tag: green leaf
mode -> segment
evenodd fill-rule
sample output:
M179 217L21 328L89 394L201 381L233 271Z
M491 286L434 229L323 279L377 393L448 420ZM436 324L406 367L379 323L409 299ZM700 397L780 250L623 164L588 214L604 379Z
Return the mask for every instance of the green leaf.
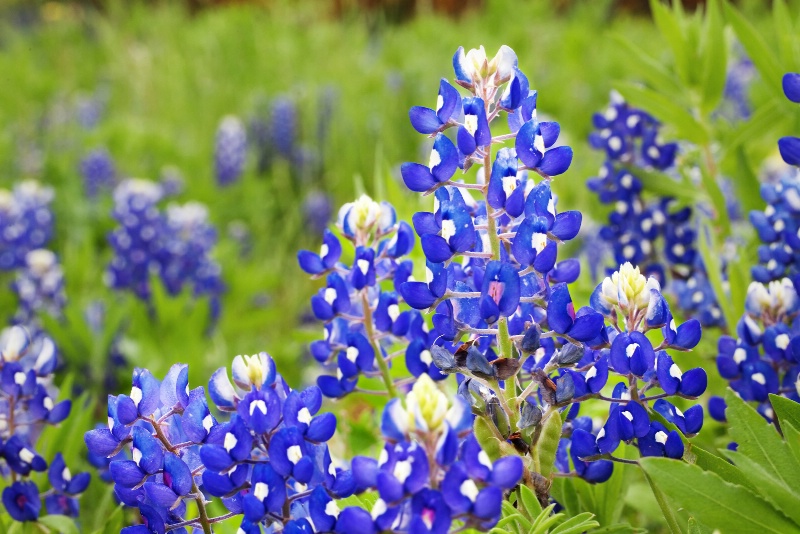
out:
M786 444L779 436L774 426L766 422L760 414L739 397L729 388L726 394L725 399L727 405L726 416L729 422L729 430L731 438L738 443L738 452L752 460L763 468L770 475L788 487L796 484L797 475L800 471L800 465L791 454Z
M675 63L675 68L682 81L688 84L690 80L685 38L678 19L667 7L658 0L650 0L650 6L654 22L672 50Z
M560 524L550 531L550 534L578 534L584 532L600 525L597 521L593 520L594 515L588 512L584 512L569 519Z
M688 534L708 534L709 531L701 526L693 517L690 517L688 524Z
M799 59L796 45L794 25L792 21L792 16L790 11L784 0L773 0L773 20L775 28L775 33L778 43L779 52L782 64L789 66Z
M702 64L701 108L705 114L709 114L716 108L722 97L726 79L727 54L723 23L719 7L718 0L707 0L706 5L705 23L703 33Z
M670 98L654 91L628 82L621 82L616 85L619 91L631 105L644 109L666 124L672 125L675 129L678 136L697 144L706 144L710 137L708 130L685 108Z
M621 47L625 49L626 56L631 68L631 71L642 77L651 87L657 88L664 93L677 96L683 94L683 89L680 82L674 76L661 62L654 59L643 52L641 48L624 37L619 35L614 35L613 37L616 43Z
M661 489L661 485L651 477L647 470L643 469L645 478L649 485L663 514L665 520L669 529L672 534L682 534L683 532L677 517L677 510L671 506ZM640 460L640 466L643 468L642 462Z
M782 99L782 82L783 70L779 62L763 37L746 17L730 4L726 2L724 5L728 22L732 25L739 40L746 50L748 55L775 96Z
M542 511L541 506L534 492L524 484L519 486L519 494L522 506L523 506L527 516L532 520L538 516Z
M796 461L800 463L800 432L792 425L788 423L784 423L782 426L782 430L784 435L785 440Z
M772 506L742 486L730 484L714 473L703 470L699 467L665 458L643 458L640 462L641 467L658 488L673 501L702 523L711 525L723 532L754 532L779 534L796 531L797 527L781 514L776 514Z
M687 461L700 467L704 470L713 472L728 482L743 486L757 493L757 488L753 482L736 466L726 460L707 451L694 444L691 444L684 456Z
M784 397L772 394L769 394L769 398L773 409L781 426L787 423L791 425L796 429L800 429L800 404Z
M725 283L722 277L722 268L721 259L719 253L720 248L717 246L714 231L710 226L706 220L701 225L697 241L699 247L699 251L703 260L709 280L726 321L732 324L736 319L735 312L730 297L725 290Z
M64 534L79 534L79 531L73 519L67 516L61 515L48 515L39 518L38 522L52 530Z
M796 493L792 488L778 481L773 477L761 466L745 455L734 451L726 451L726 455L758 486L758 495L764 497L785 515L800 526L800 494Z

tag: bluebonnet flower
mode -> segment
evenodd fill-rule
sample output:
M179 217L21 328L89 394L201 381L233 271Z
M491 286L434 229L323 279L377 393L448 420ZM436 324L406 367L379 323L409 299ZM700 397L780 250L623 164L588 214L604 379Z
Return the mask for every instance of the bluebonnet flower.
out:
M726 74L725 86L723 92L723 99L714 114L732 121L739 120L746 120L750 118L752 111L748 90L756 75L756 70L751 59L745 55L743 51L739 51L740 57L731 63Z
M18 270L12 286L18 297L20 309L17 315L20 322L28 322L34 319L36 313L45 312L54 317L59 317L66 302L63 272L56 256L52 251L45 249L35 249L26 254L24 268Z
M718 346L717 367L720 374L743 399L757 403L759 412L768 420L774 420L768 394L782 395L800 403L800 338L796 335L795 318L800 305L797 294L798 278L797 260L800 247L796 233L800 219L797 214L800 210L800 181L794 168L792 173L783 173L775 183L763 182L761 188L761 193L768 206L764 212L752 211L749 218L762 242L758 249L759 264L751 269L753 281L748 288L745 304L745 312L737 324L736 337L726 336L720 338ZM800 138L784 137L779 140L780 154L786 164L800 166L800 160L792 157L793 147L800 147ZM784 93L791 102L800 103L800 74L788 73L783 78ZM725 403L721 397L712 397L709 402L709 410L714 419L725 421Z
M241 120L234 116L227 116L222 119L216 132L214 156L215 176L218 185L225 186L237 181L243 172L246 159L247 139L245 128Z
M311 307L315 317L325 323L325 339L314 342L310 350L314 358L336 374L318 378L318 385L326 396L340 397L354 391L359 377L381 376L387 388L394 389L394 383L388 372L391 350L397 342L418 341L412 354L418 364L412 366L416 374L428 373L431 361L424 354L433 342L428 333L428 328L418 310L400 310L404 299L399 293L381 288L384 281L406 280L410 274L410 262L399 261L414 247L414 231L404 222L397 222L394 208L388 203L377 203L364 194L357 201L345 205L339 210L337 226L341 236L353 243L355 258L351 267L339 262L344 251L340 239L331 231L325 230L320 252L300 251L297 257L301 268L316 278L325 277L327 285L311 298Z
M43 248L52 237L54 219L50 206L53 199L53 192L51 188L41 186L35 181L24 181L15 185L12 191L0 190L0 270L10 270L24 266L27 253L35 249Z
M59 391L53 384L53 373L56 367L56 356L54 344L47 337L33 345L27 331L18 325L4 331L0 337L0 422L0 456L4 461L3 475L12 478L12 483L3 490L3 504L12 518L18 521L36 521L41 511L43 497L47 513L78 516L78 497L89 484L89 473L71 474L59 452L50 464L35 449L44 426L58 424L68 416L71 408L71 400L56 401ZM48 471L50 487L43 496L35 483L29 480L32 473Z
M706 389L706 373L700 368L682 373L665 351L690 350L700 341L700 323L694 319L676 326L657 280L643 275L627 261L597 287L589 305L576 309L567 285L580 275L580 265L575 259L558 260L558 245L577 236L583 219L579 211L559 211L552 178L569 170L573 150L557 144L560 126L537 119L537 99L512 50L504 46L492 60L481 49L457 52L453 60L457 83L472 94L461 97L442 81L436 109L413 108L410 113L412 127L434 139L428 164L406 163L400 169L408 189L433 196L433 211L414 214L413 223L427 261L425 281L414 280L410 268L398 268L394 277L395 291L413 309L435 311L432 320L437 341L427 349L431 362L444 374L458 374L460 396L504 444L502 460L536 453L544 426L561 425L560 411L569 410L555 464L566 474L599 483L611 477L613 453L621 442L654 441L643 453L680 457L683 452L681 437L652 424L653 401L672 396L694 399ZM593 141L615 159L640 160L650 167L666 168L672 164L677 145L662 143L655 134L655 120L618 102L607 115L595 118L602 130ZM649 227L637 231L660 232L668 242L674 262L691 265L696 254L686 212L670 212L663 203L648 211ZM626 201L636 207L640 185L632 175L597 185L608 201ZM578 414L582 401L609 401L608 419L596 429ZM478 513L478 497L485 489L463 486L459 495L445 496L446 505ZM525 478L543 503L548 501L549 481L539 473L526 473ZM703 407L696 407L689 423L674 413L673 424L688 434L696 433L702 420ZM505 111L511 133L492 136L492 120ZM622 258L644 260L639 241L630 237ZM610 398L603 395L614 373L623 379ZM661 328L664 340L654 346L644 332ZM472 165L480 166L477 183L462 181ZM326 335L335 338L343 335L344 327L333 323ZM384 434L401 443L401 432L388 433L384 424ZM456 467L451 476L454 481L464 473ZM398 401L391 401L386 412L393 413ZM471 482L483 479L468 471ZM489 525L476 520L469 525L484 527ZM339 292L330 289L331 301Z
M116 254L107 268L107 282L113 289L129 289L142 300L149 301L152 293L151 276L157 272L169 295L177 295L190 283L194 297L208 296L212 322L216 320L220 312L220 298L224 288L219 265L210 256L216 241L216 231L208 221L207 209L201 204L194 202L168 206L165 213L159 210L158 203L164 193L159 184L142 180L125 180L115 190L115 206L113 215L120 225L108 237Z
M697 317L707 326L721 326L724 320L697 249L692 207L673 208L674 200L668 197L657 197L651 201L647 201L642 181L636 176L636 168L668 172L673 168L678 147L677 143L663 143L660 139L659 124L652 116L627 104L618 93L612 92L610 105L604 113L597 113L592 117L596 131L589 136L591 147L605 152L607 158L597 177L588 180L587 185L598 197L601 202L614 206L606 225L599 230L599 237L613 247L614 265L630 262L643 268L646 274L655 276L663 286L676 295L680 308L691 315Z
M114 162L108 151L104 149L96 149L87 153L80 162L80 171L83 178L85 191L88 197L92 198L96 197L99 192L106 190L110 190L113 186L117 176Z
M271 105L270 132L270 139L273 147L277 154L292 162L295 155L297 136L297 109L293 101L286 97L279 97L274 99Z
M496 524L501 515L501 505L506 493L518 484L523 474L523 460L514 456L491 460L471 433L472 417L465 399L457 396L452 403L427 375L422 375L404 400L392 399L384 409L381 428L386 444L378 460L366 457L354 457L352 465L357 493L376 489L380 497L368 515L358 514L352 509L341 510L337 526L344 531L375 532L390 530L397 532L425 532L440 533L451 532L456 524L487 530Z
M130 395L109 396L109 425L86 433L85 442L92 455L111 458L109 471L117 497L125 505L139 509L144 525L128 527L122 532L185 532L188 527L208 529L211 525L238 516L244 531L258 531L260 526L282 528L292 522L312 520L319 525L316 506L321 500L324 515L330 516L331 527L336 521L334 498L346 497L354 491L350 472L334 468L326 443L334 434L337 419L331 414L320 414L322 395L316 385L298 392L289 388L266 353L250 356L237 356L232 363L232 382L225 367L217 370L209 380L208 393L221 414L231 414L224 420L212 416L204 388L189 388L187 365L174 365L161 382L145 369L135 369ZM209 497L219 499L229 513L216 517L208 517ZM198 511L195 517L187 517L187 501L194 501Z
M151 270L155 268L156 256L159 250L164 221L157 205L163 194L160 186L147 180L130 180L122 181L114 192L115 207L112 215L120 225L107 237L116 254L106 270L106 283L114 289L129 289L141 299L149 299L151 294L150 281Z

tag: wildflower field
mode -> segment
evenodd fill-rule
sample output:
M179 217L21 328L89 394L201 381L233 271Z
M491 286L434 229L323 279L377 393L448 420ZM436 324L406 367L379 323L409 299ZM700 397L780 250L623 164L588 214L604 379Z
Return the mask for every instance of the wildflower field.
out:
M0 527L3 533L504 533L800 533L800 279L800 0L614 1L475 1L455 15L439 8L449 2L278 0L263 2L12 2L0 3Z

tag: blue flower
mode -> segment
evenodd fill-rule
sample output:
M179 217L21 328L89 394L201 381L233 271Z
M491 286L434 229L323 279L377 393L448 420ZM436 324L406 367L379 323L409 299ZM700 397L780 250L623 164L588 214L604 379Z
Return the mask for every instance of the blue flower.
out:
M419 133L428 134L432 134L440 131L450 125L451 118L457 120L460 110L461 98L457 90L444 79L440 81L439 91L437 99L436 110L419 106L413 106L409 112L409 117L412 125Z
M5 509L14 520L23 522L26 521L35 521L38 519L41 507L41 502L38 489L34 483L29 481L16 481L3 490L2 499Z
M237 181L243 172L246 156L247 141L245 128L241 120L234 116L226 116L221 121L216 132L214 158L216 178L218 185L225 186Z

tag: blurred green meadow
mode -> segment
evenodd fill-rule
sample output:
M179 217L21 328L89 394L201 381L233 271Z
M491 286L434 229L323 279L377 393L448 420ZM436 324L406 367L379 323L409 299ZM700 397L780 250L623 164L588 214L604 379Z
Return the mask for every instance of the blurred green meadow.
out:
M587 144L592 113L607 106L609 91L622 81L642 81L640 68L645 54L668 66L672 60L666 43L649 18L618 10L612 0L584 0L558 12L549 1L492 0L456 19L424 12L404 24L389 24L379 16L348 12L336 19L322 0L279 0L264 6L234 5L190 13L178 3L111 2L102 10L69 3L0 6L0 186L8 188L21 179L32 178L55 189L56 238L50 245L63 262L68 302L64 321L45 321L61 350L67 382L84 392L85 410L77 404L69 422L46 436L52 450L68 442L67 463L84 468L82 432L105 418L103 388L109 342L120 332L129 368L119 370L121 392L134 366L146 367L159 377L175 362L190 363L190 383L201 386L216 368L229 365L233 355L268 351L293 388L313 381L320 369L307 354L307 343L318 338L322 325L306 321L309 297L320 287L297 267L296 251L319 246L320 238L303 217L302 203L311 190L330 195L334 209L364 191L379 200L390 200L404 221L433 201L408 192L398 176L401 162L427 159L425 141L409 124L407 112L412 105L433 106L438 77L451 77L451 57L457 48L512 46L539 97L538 114L561 123L562 143L572 145L575 154L570 171L552 182L561 209L580 209L586 226L603 221L607 211L584 186L602 164L603 156ZM78 163L88 150L101 147L108 149L121 176L157 179L166 167L178 170L186 184L176 201L196 200L207 205L220 238L214 254L226 285L219 324L207 333L207 307L187 294L173 300L156 287L156 316L131 295L113 292L103 284L103 272L113 254L105 236L116 225L110 215L113 201L107 192L93 202L86 200ZM299 172L281 159L261 174L251 153L242 180L221 190L214 181L213 139L220 120L231 113L246 121L278 96L297 103L300 141L312 148L318 159L314 172ZM753 136L733 126L718 128L719 139L742 138L720 164L741 198L743 211L763 206L757 193L760 162L774 150L779 124L767 123ZM352 414L341 433L350 437L333 448L344 458L373 447L375 414L360 399L334 409ZM115 507L108 487L95 479L83 501L82 530L112 532L107 521ZM628 485L628 493L648 496L620 500L619 509L633 525L660 529L660 513L643 480ZM749 0L738 5L771 46L777 46L767 1ZM105 102L97 125L87 130L69 116L77 101L99 97ZM87 306L100 299L108 309L103 337L92 334L83 317ZM695 351L675 360L713 365L717 332L711 332ZM710 422L697 441L724 447L721 428ZM7 323L17 306L11 290L0 292L1 319ZM584 275L572 291L576 301L585 302L596 281ZM750 89L754 109L772 97L758 78ZM243 255L234 234L243 224L251 234L250 250ZM711 370L711 391L722 391L724 382ZM741 253L752 260L754 247L745 241ZM620 469L620 477L641 477L632 469ZM329 122L327 136L318 136L319 124ZM671 141L675 133L668 123L663 136ZM0 284L7 287L13 276L4 272ZM328 110L321 102L326 94L332 103ZM794 0L792 13L800 13L800 2ZM619 37L636 44L633 50Z

